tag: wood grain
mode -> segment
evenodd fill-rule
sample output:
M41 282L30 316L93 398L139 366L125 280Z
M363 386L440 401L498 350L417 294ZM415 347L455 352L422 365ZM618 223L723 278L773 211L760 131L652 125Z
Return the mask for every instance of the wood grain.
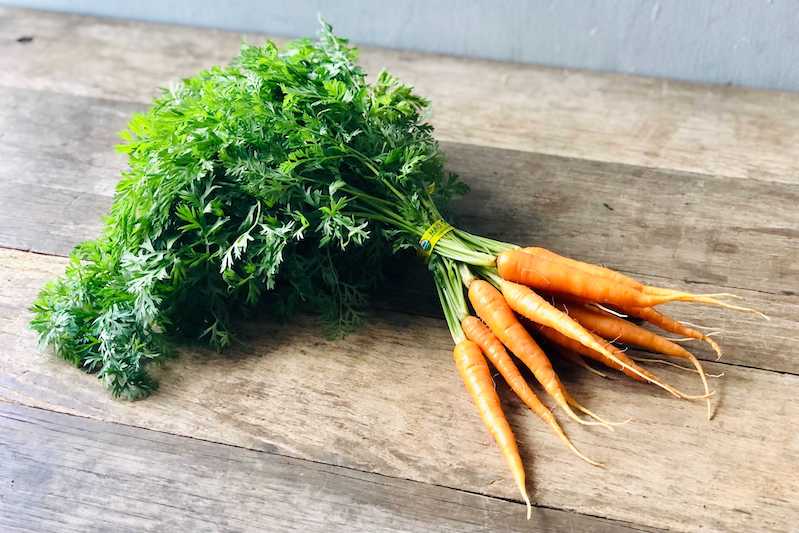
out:
M797 183L796 162L799 157L799 94L696 85L630 76L611 75L378 49L364 47L361 62L373 74L385 66L434 101L432 119L442 140L661 168ZM0 85L33 89L48 89L68 94L147 102L158 89L210 65L226 63L235 54L243 37L258 43L265 37L183 27L119 21L0 7ZM34 36L33 42L20 43L15 40L22 35Z
M796 319L799 281L797 175L799 95L715 87L379 50L365 49L364 64L370 73L385 65L434 100L433 121L450 163L475 190L457 206L463 226L508 240L537 243L644 277L644 281L711 292L732 289L775 317L770 323L709 308L674 308L678 315L724 329L728 364L707 365L727 376L712 383L720 392L717 418L705 423L701 404L675 401L652 388L623 379L602 380L565 366L561 372L569 389L601 414L634 422L611 433L566 426L578 446L609 465L602 471L577 461L499 384L525 459L540 526L554 530L659 527L677 531L790 530L798 521L799 445L792 426L799 417ZM96 515L91 506L106 506L106 529L161 529L166 515L173 527L204 530L281 528L295 519L313 531L324 517L367 529L463 529L519 523L515 490L504 465L451 368L451 342L442 321L406 295L421 282L412 268L399 292L407 298L375 312L368 327L342 342L325 341L310 317L284 327L257 321L241 325L245 344L224 354L184 346L181 356L158 371L163 390L145 402L125 403L111 400L95 379L40 351L27 327L28 306L43 283L63 271L63 258L0 249L0 399L65 414L0 405L0 527L83 531ZM239 45L238 34L0 8L0 246L64 255L75 242L96 235L124 160L112 151L115 135L131 112L142 109L158 88L208 65L227 62ZM680 388L697 390L696 377L655 369ZM275 515L261 514L279 487L294 496L278 500ZM136 514L113 491L119 485L139 499ZM146 449L153 461L123 459ZM319 501L317 509L301 508L309 496ZM34 36L32 43L16 42L22 34Z
M704 307L671 306L680 317L721 329L728 362L799 374L795 318L799 313L799 248L792 244L799 235L798 185L666 171L454 143L444 143L450 169L460 174L473 190L454 209L457 221L473 231L517 243L538 243L575 257L611 266L655 284L704 292L723 292L731 290L746 298L747 304L766 310L773 319L768 323L754 316ZM0 87L0 97L12 105L0 109L0 131L6 132L0 156L0 246L65 256L76 243L98 235L119 173L125 162L113 150L117 131L123 128L128 115L140 107L136 104ZM428 314L439 312L425 271L412 268L386 304L395 309ZM699 346L702 357L714 357Z
M0 347L0 399L72 414L285 455L514 500L518 497L498 451L485 432L451 365L451 341L441 320L383 312L373 316L368 327L340 342L324 341L310 318L283 327L261 322L242 324L245 346L221 355L202 349L187 349L159 373L163 389L145 402L127 403L112 400L96 380L37 350L33 336L26 328L27 307L41 284L63 268L63 258L0 250ZM564 367L562 374L567 387L593 409L619 421L631 416L636 420L612 433L564 424L579 447L609 465L607 469L594 468L576 459L501 386L500 390L523 453L535 504L675 531L714 530L786 530L799 520L799 507L794 497L799 489L799 479L784 474L799 469L799 444L791 427L799 414L795 398L799 376L711 363L709 372L726 371L726 377L713 382L721 401L716 419L708 424L702 404L676 401L651 387L623 379L601 380ZM656 370L678 386L694 391L699 387L694 376Z
M6 436L0 450L0 527L5 531L69 532L214 531L305 531L312 532L351 531L387 532L394 531L489 532L501 523L503 531L529 531L533 523L536 531L615 532L640 531L620 523L552 509L536 508L531 522L526 521L522 504L451 489L266 453L14 405L0 403L0 431Z

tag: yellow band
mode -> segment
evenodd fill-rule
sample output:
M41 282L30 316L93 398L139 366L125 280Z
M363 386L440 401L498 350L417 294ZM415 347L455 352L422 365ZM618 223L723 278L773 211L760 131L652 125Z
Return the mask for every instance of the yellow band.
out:
M443 220L439 219L432 224L423 234L419 241L419 245L422 255L429 257L438 241L446 234L455 229Z

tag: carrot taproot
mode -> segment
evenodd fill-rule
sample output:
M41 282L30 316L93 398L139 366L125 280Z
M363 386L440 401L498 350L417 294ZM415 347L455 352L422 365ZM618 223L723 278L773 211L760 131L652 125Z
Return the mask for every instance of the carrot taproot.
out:
M589 274L611 280L619 284L631 287L639 290L647 294L660 295L686 294L681 292L670 289L647 285L631 277L606 267L577 260L561 255L542 247L526 247L521 249L523 252L552 261L564 264ZM711 295L702 295L705 296L724 296L736 298L738 296L728 293L716 293Z
M577 260L564 256L542 247L524 247L522 251L531 255L562 263L574 268L593 275L608 278L622 285L626 285L641 290L646 286L644 284L630 277L613 270L606 267Z
M662 337L653 332L639 326L621 318L577 304L560 302L558 305L562 307L566 313L589 330L606 339L613 339L657 353L687 359L690 353L681 346Z
M533 255L522 250L515 249L500 253L495 261L499 275L505 280L523 284L530 287L550 292L570 294L586 300L617 306L636 307L651 307L673 301L684 301L708 304L758 314L767 319L766 315L754 309L730 304L717 299L710 295L704 295L663 289L656 292L648 292L604 276L595 274L549 257Z
M639 318L665 331L686 337L706 342L715 351L718 361L722 356L722 351L720 347L711 337L676 320L658 311L651 307L628 307L621 309L628 315Z
M582 459L595 466L602 466L601 464L587 457L577 449L565 433L553 414L541 401L525 380L502 343L479 318L472 316L467 316L461 322L462 329L468 340L475 342L512 389L523 402L550 427L569 449Z
M527 507L527 519L531 517L531 503L527 492L524 467L513 432L502 410L499 398L495 390L493 380L487 363L479 346L472 341L465 339L457 344L453 351L453 356L458 372L478 411L483 422L498 445L502 454L509 466L513 476Z
M500 292L489 283L478 278L468 283L468 297L477 314L501 342L532 371L535 377L544 388L546 392L552 396L560 407L574 420L585 425L594 425L595 423L584 420L573 411L566 397L565 390L545 353L516 318Z
M620 358L575 320L553 306L527 286L501 279L500 286L505 299L512 310L534 322L548 326L594 350L622 367L669 392L677 397L685 399L697 399L707 397L689 395L682 392L672 386L665 383L652 374L644 371L639 365L631 365Z
M660 289L645 285L635 279L608 268L562 256L550 250L540 247L526 247L521 250L531 255L558 261L587 273L613 280L620 284L645 291L656 292ZM723 356L720 346L710 337L675 320L656 310L652 307L637 308L633 307L627 307L623 311L630 316L646 321L666 331L705 342L712 348L717 355L717 361Z
M609 314L591 310L584 306L580 305L561 303L563 307L570 316L590 331L606 339L618 340L624 343L658 353L687 360L695 367L698 372L706 394L709 395L709 388L703 367L696 357L684 348L648 330L622 319ZM713 415L709 396L706 401L708 420Z

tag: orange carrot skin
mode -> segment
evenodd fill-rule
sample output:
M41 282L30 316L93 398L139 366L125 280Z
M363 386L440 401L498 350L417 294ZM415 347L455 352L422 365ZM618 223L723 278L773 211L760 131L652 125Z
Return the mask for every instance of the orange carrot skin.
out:
M657 311L651 307L628 307L621 310L629 315L646 321L665 331L685 337L696 339L706 342L716 353L719 359L722 355L722 351L720 347L713 339L701 332L687 326Z
M477 314L500 341L530 369L547 392L565 409L568 405L561 384L547 356L518 320L500 292L489 283L483 280L476 280L471 283L468 291L469 299Z
M620 365L599 352L585 346L579 342L570 338L551 328L543 325L536 324L534 325L541 334L543 336L552 343L571 350L579 354L597 361L609 367L622 372L633 379L637 381L645 382L646 380L628 369L624 368ZM618 349L607 343L606 348L612 352L615 356L629 366L640 369L640 371L646 375L648 372ZM605 342L598 338L597 340Z
M617 306L649 307L673 300L671 297L646 294L632 286L620 284L609 278L594 275L548 258L535 256L520 250L511 250L500 254L497 258L497 270L503 279L548 292L570 294L586 300Z
M627 286L639 290L644 293L656 296L667 296L680 291L673 291L668 289L646 285L630 277L608 268L597 265L579 261L558 254L544 248L536 247L521 248L521 250L531 255L551 260L576 269L591 275L611 280L621 285Z
M632 278L611 269L597 265L572 259L568 257L560 255L550 250L539 247L528 247L521 249L526 253L558 262L592 275L610 279L620 284L629 286L643 291L645 285Z
M528 407L546 422L550 424L557 423L552 413L540 400L533 390L531 389L501 342L479 318L472 316L466 316L461 324L466 337L477 344L485 355L499 372L511 388Z
M526 491L525 472L513 432L502 410L500 403L488 365L478 345L470 340L463 340L456 345L453 351L453 356L458 372L478 411L484 424L498 445L525 500L529 501Z
M623 312L646 321L663 330L685 337L701 340L706 339L704 334L677 321L659 312L651 307L639 308L635 307L622 308Z
M583 306L571 304L563 304L569 315L591 331L606 339L616 339L624 343L658 353L683 358L690 358L690 354L682 347L652 332L618 317L590 310Z

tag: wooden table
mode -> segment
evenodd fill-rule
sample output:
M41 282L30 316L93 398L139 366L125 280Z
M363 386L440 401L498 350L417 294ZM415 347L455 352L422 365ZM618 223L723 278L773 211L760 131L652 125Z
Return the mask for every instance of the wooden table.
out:
M451 364L451 341L429 295L397 282L395 294L373 311L369 326L342 342L325 341L309 318L287 327L260 322L244 325L245 348L221 354L189 348L159 372L162 390L145 402L114 402L95 380L38 349L27 326L29 305L43 283L62 272L71 246L98 233L124 159L112 149L131 112L143 110L158 88L209 65L224 63L237 51L240 34L0 8L0 528L4 531L328 531L332 530L397 531L652 531L795 531L799 524L799 363L797 359L799 288L799 94L757 91L371 49L362 52L369 73L384 65L433 100L433 121L452 168L474 187L460 207L464 226L514 242L540 244L665 285L705 292L733 291L769 313L771 321L706 307L670 307L676 315L722 330L726 356L718 363L704 347L695 347L710 372L725 374L712 382L719 395L715 420L706 422L702 404L676 401L653 388L618 377L606 380L565 367L564 380L596 411L633 422L612 433L566 424L576 444L608 464L603 470L579 462L500 385L526 464L536 511L529 523L502 459L474 411ZM657 369L677 385L697 389L696 376Z

